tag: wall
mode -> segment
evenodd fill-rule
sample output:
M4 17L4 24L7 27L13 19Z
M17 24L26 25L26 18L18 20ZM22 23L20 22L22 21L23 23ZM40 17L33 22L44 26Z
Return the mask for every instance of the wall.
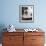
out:
M38 17L37 13L36 13L38 8L37 7L39 6L34 6L34 12L35 10L34 15L35 13L34 17L35 15L34 19L34 23L20 23L19 20L19 5L32 5L32 3L33 5L32 0L2 0L1 3L1 13L0 17L1 15L0 20L0 25L3 24L7 26L7 25L12 24L17 28L27 28L31 27L29 28L33 27L37 27L38 25L37 20L38 22Z
M35 28L39 27L42 28L46 33L46 20L45 22L46 18L46 7L45 3L46 5L46 0L35 0L35 2L32 1L34 0L0 0L0 32L1 30L1 29L8 26L9 24L13 24L16 28L21 28L19 29L26 28ZM19 5L34 5L34 23L20 23L19 20Z
M17 28L27 28L31 27L29 28L34 27L39 27L39 25L42 27L46 28L46 22L43 20L46 20L46 12L45 14L46 10L46 5L45 7L46 1L41 0L43 1L39 0L36 0L34 3L33 0L1 0L1 9L0 22L0 26L2 24L6 26L10 24L12 24ZM19 20L19 5L34 5L34 23L20 23Z

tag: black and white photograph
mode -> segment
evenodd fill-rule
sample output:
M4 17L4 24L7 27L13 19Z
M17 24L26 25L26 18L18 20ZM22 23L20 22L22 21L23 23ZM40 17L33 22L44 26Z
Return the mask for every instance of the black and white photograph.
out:
M19 9L20 9L19 13L20 11L20 22L33 22L34 20L34 5L20 5Z

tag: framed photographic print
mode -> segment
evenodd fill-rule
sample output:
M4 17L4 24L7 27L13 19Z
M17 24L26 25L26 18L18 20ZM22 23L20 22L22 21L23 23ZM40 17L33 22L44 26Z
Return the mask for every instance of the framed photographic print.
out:
M19 21L22 22L34 22L34 5L20 5L19 8Z

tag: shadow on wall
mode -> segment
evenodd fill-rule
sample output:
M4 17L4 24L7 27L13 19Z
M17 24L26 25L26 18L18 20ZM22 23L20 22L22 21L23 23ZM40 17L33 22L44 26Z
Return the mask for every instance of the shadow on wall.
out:
M3 34L1 33L6 32L2 29L6 28L4 24L0 24L0 43L2 43L2 38Z

